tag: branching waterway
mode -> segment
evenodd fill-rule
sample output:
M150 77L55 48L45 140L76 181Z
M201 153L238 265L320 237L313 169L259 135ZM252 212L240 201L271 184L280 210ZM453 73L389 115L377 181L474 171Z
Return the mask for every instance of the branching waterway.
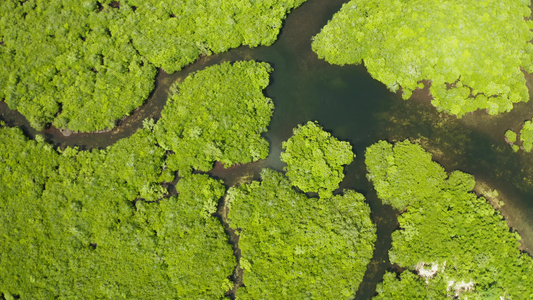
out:
M399 95L389 92L384 85L371 78L363 66L334 66L318 59L311 49L311 40L346 0L309 0L288 16L278 41L272 46L253 48L242 47L222 54L204 57L180 71L170 75L160 71L156 79L156 87L146 103L123 120L111 131L96 133L78 133L64 132L52 127L37 133L18 112L9 110L4 102L0 102L0 117L9 126L20 127L31 138L38 133L56 147L76 146L82 149L104 148L135 132L146 118L158 119L167 99L169 87L177 80L182 80L190 73L221 62L253 59L270 63L274 68L270 85L264 93L274 101L275 111L266 137L270 143L270 156L264 161L226 169L217 164L210 174L214 177L223 179L228 186L257 177L260 170L266 167L282 170L283 166L279 158L282 142L290 137L294 127L309 120L316 120L337 138L352 142L357 158L346 170L346 176L340 188L354 189L364 194L372 209L372 217L378 228L378 239L373 259L357 294L357 299L368 299L374 294L376 285L382 278L385 271L392 268L389 262L387 252L391 245L391 233L397 226L396 213L388 206L382 205L366 177L364 154L365 148L379 140L400 141L408 138L417 142L434 155L434 159L449 171L458 169L474 175L479 183L475 192L489 194L491 202L498 208L502 200L505 204L500 209L510 226L522 236L523 250L533 254L533 195L533 154L514 153L504 140L504 132L508 129L515 129L527 119L533 118L533 109L530 104L518 104L512 112L492 117L483 112L477 112L458 119L438 112L431 106L427 88L416 92L410 101L403 101Z

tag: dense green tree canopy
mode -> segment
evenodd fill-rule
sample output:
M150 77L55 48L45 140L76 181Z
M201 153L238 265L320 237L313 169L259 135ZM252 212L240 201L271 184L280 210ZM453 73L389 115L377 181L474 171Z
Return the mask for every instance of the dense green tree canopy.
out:
M38 274L46 272L52 282L59 268L67 263L66 259L52 259L49 247L54 246L49 237L54 235L46 225L46 221L41 208L47 204L39 201L45 185L59 163L60 157L48 144L27 140L19 129L9 129L1 127L0 132L0 265L0 293L4 293L6 300L12 294L26 296L25 299L36 298L46 299L49 294L38 286L46 285ZM41 262L54 260L50 267Z
M227 199L230 209L228 216L230 227L238 231L241 254L240 265L244 270L244 286L237 290L237 299L353 299L373 252L376 235L376 230L370 218L370 211L362 195L352 191L345 191L344 195L337 195L328 199L309 198L293 189L289 180L283 174L266 168L262 173L262 180L232 188L228 191Z
M430 197L443 181L446 177L444 170L441 166L431 161L431 155L418 146L413 146L407 141L400 143L395 146L385 141L380 141L365 150L365 160L368 172L367 178L372 181L378 196L385 204L389 204L396 209L401 211L411 203Z
M391 275L387 275L382 285L378 287L379 299L413 299L442 298L446 296L473 299L498 299L502 297L510 299L527 299L533 297L533 261L530 256L518 250L520 236L516 233L512 233L500 214L482 197L477 197L472 191L475 181L471 175L458 171L447 174L420 146L406 141L392 145L381 140L367 149L366 162L370 179L373 183L380 198L386 203L391 203L396 209L405 211L399 216L400 230L395 231L392 236L392 247L389 253L390 261L407 270L402 273L400 281ZM417 277L413 276L410 272L417 272ZM421 174L413 177L407 174Z
M121 1L127 9L133 11L128 16L128 22L129 33L135 46L143 56L147 57L151 62L169 72L173 72L194 61L201 55L207 55L211 53L219 53L241 45L246 45L254 47L261 45L271 45L275 40L281 28L282 21L290 10L300 5L306 0L270 0L264 1L236 0L215 1L209 0L188 0L184 1L164 0L129 0Z
M510 144L515 152L521 149L527 152L531 152L533 149L533 120L528 120L523 123L522 127L519 132L519 134L511 130L507 130L505 134L506 141Z
M228 279L236 266L236 262L232 248L218 218L211 215L216 211L219 199L225 194L225 188L221 182L202 174L194 174L180 180L176 186L179 196L159 203L160 215L153 215L152 227L160 240L160 250L164 255L167 266L167 273L177 292L177 299L221 299L225 293L229 291L234 284ZM158 294L154 293L151 298L155 296L159 298Z
M377 285L377 296L373 298L377 300L406 299L414 300L431 299L446 299L446 293L444 292L432 290L428 290L424 281L420 280L419 276L409 271L404 271L401 276L401 280L398 280L397 275L392 272L386 272L384 275L383 282Z
M281 160L287 164L286 170L287 176L293 184L305 192L318 192L321 197L331 197L333 191L337 188L344 177L343 169L344 165L350 164L353 160L355 156L352 151L351 145L347 142L338 140L329 133L325 131L315 122L309 121L307 124L298 126L293 132L293 136L283 143L283 149L285 150L281 155Z
M525 0L487 1L452 1L448 0L420 1L352 0L342 8L314 39L312 47L319 57L335 64L359 64L363 61L370 74L393 91L402 88L404 98L408 99L421 80L429 80L431 84L430 91L434 98L431 103L440 110L459 116L480 109L487 109L491 115L512 110L513 103L529 101L529 97L522 69L533 72L533 45L528 43L533 37L530 29L532 22L523 18L531 16L530 1Z
M533 121L526 121L523 125L521 130L520 131L520 141L521 139L523 149L527 152L530 152L533 148Z
M170 197L162 183L173 181L176 169L189 171L193 168L208 170L216 158L227 164L246 162L268 156L268 143L259 136L268 127L273 107L272 102L261 93L268 84L270 67L267 63L238 62L218 65L196 73L174 90L176 99L171 100L158 123L147 121L143 129L103 150L81 151L71 148L56 151L39 136L36 141L27 140L20 130L0 127L0 187L0 248L0 292L6 299L16 295L26 299L70 298L149 299L155 296L164 299L196 297L214 299L223 297L234 285L228 279L237 264L221 222L212 215L225 191L222 183L203 175L184 172L176 187L179 196ZM204 154L212 144L223 150L220 156ZM176 144L176 135L183 138ZM174 147L165 149L160 144Z
M226 190L221 183L204 175L192 175L179 181L176 187L179 195L175 197L161 197L166 191L158 185L161 172L164 167L164 150L158 147L149 131L143 130L105 150L81 151L68 148L59 153L39 138L38 142L25 139L20 130L1 127L0 133L0 215L0 292L7 300L16 295L23 299L85 298L96 299L169 299L194 297L214 299L222 298L232 285L227 277L231 275L236 264L231 246L218 219L211 215ZM159 201L147 202L140 198Z
M169 158L168 167L174 170L178 169L186 174L193 168L198 170L207 171L211 169L214 162L219 161L229 166L239 163L245 163L268 157L268 142L260 136L266 131L272 115L273 105L271 100L263 95L263 89L269 84L269 73L273 70L268 64L251 61L243 61L232 63L224 63L207 68L187 77L184 81L175 85L170 99L161 114L161 118L156 125L155 131L159 144L166 149L175 152Z
M518 136L515 132L511 130L507 130L505 133L505 138L506 142L510 144L513 150L513 151L518 152L516 151L520 150L520 146L518 144L519 141Z
M48 1L36 0L30 1L6 0L0 4L0 62L2 66L0 73L0 98L6 102L11 109L16 109L26 116L34 128L41 129L50 122L61 128L68 128L75 131L91 131L113 128L116 121L142 104L154 86L155 68L144 58L140 56L127 37L122 33L121 20L126 19L123 11L103 4L101 12L96 1Z
M113 128L117 120L126 116L145 101L154 86L155 67L160 67L171 73L192 62L200 56L224 51L241 45L255 46L272 44L278 35L282 21L290 10L300 5L304 0L277 0L261 1L235 0L219 2L210 0L194 1L154 0L150 1L128 0L119 1L105 0L66 1L62 0L5 0L0 3L0 65L0 99L27 117L33 127L40 129L53 122L56 127L85 132Z

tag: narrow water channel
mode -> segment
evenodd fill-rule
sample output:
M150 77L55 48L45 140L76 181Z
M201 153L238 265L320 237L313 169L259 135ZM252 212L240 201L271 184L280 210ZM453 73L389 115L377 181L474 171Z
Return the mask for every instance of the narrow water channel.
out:
M514 129L526 119L533 117L532 104L518 104L513 112L492 117L483 112L471 114L460 120L440 113L430 105L427 90L417 91L411 100L405 101L398 95L388 91L384 85L371 78L363 66L334 66L318 59L311 49L311 40L346 0L309 0L287 17L278 41L273 46L253 48L241 47L222 54L202 58L193 64L171 75L159 71L155 90L146 104L120 122L118 127L110 132L74 134L66 135L52 127L40 133L55 146L77 146L81 149L104 148L131 134L141 127L145 118L158 118L166 100L169 87L174 81L183 79L190 73L220 62L251 59L269 62L274 68L270 85L264 93L274 101L275 110L269 130L265 136L271 144L270 156L266 160L226 170L217 164L211 175L224 179L227 185L233 185L243 178L257 178L260 170L265 167L282 170L283 166L279 159L282 142L291 136L293 127L310 120L316 120L336 137L351 143L357 156L354 162L346 168L346 177L340 187L354 189L364 194L372 209L372 217L378 228L378 239L374 256L357 295L357 299L370 299L374 293L377 282L381 281L383 273L390 268L387 252L391 245L390 234L397 226L396 214L390 207L381 205L371 185L365 178L364 149L379 140L400 141L408 138L420 142L424 148L434 154L434 159L450 171L458 169L474 175L478 181L485 184L484 189L496 189L499 195L497 199L506 202L501 211L508 222L523 238L523 250L533 254L533 163L533 154L513 153L503 138L505 130ZM0 118L10 126L20 127L32 138L36 133L21 115L8 109L4 102L0 102Z

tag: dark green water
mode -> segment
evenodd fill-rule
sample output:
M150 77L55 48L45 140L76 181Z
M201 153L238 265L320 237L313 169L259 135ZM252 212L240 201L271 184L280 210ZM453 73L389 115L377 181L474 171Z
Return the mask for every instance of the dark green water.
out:
M122 121L118 127L110 132L93 134L73 134L65 137L57 129L51 128L43 132L46 138L56 146L78 146L83 149L104 148L129 135L142 126L142 119L153 117L157 119L166 101L168 88L174 81L184 79L189 73L219 62L252 59L268 62L274 67L270 85L264 93L274 101L275 111L267 137L271 146L271 154L266 160L227 170L217 166L210 174L225 179L227 185L232 185L245 176L257 178L260 169L266 167L282 170L283 166L279 159L282 141L290 137L293 128L309 120L317 120L327 130L340 139L350 141L357 156L354 162L346 168L346 177L340 188L355 189L365 195L372 209L372 217L378 228L378 239L374 256L356 298L361 299L370 299L384 272L391 267L388 261L387 252L390 247L390 235L397 225L395 211L381 204L365 176L364 149L379 140L399 141L408 138L419 141L448 171L457 169L473 174L478 181L499 192L499 199L506 203L501 210L510 225L523 236L523 249L533 254L533 164L533 154L513 153L502 137L506 129L516 129L526 119L533 117L533 108L528 104L517 105L513 112L493 117L482 112L469 115L460 120L438 112L430 105L426 90L418 91L410 101L403 101L399 95L390 92L380 83L372 79L363 66L333 66L319 59L311 50L311 37L317 34L346 0L309 0L287 18L278 41L272 47L260 47L253 49L243 47L218 55L203 58L181 71L171 75L160 73L157 79L157 87L147 104ZM22 127L29 136L37 134L18 113L10 111L1 103L0 118L6 120L8 125Z

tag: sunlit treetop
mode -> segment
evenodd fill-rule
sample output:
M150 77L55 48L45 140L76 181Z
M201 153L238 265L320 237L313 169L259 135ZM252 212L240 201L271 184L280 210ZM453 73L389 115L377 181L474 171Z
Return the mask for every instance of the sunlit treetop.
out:
M276 39L281 28L283 19L293 9L307 0L271 0L265 1L231 0L220 1L204 0L186 1L164 0L127 0L122 7L129 9L128 26L128 31L136 48L155 65L164 69L168 72L173 72L194 61L201 55L208 55L212 53L219 53L243 45L254 47L262 45L271 45Z
M392 233L392 246L389 252L390 261L403 269L402 275L387 273L382 284L377 287L378 296L374 299L467 299L531 299L533 295L533 261L529 255L519 251L519 234L511 231L499 212L490 205L485 198L477 196L472 190L475 184L474 176L458 171L448 173L425 152L420 145L413 144L406 140L393 145L385 141L381 141L367 148L365 161L369 174L368 178L373 183L379 198L402 212L398 219L399 229Z
M515 132L511 130L507 130L505 133L505 139L507 143L511 145L512 149L516 152L520 150L524 150L526 152L530 152L533 148L533 120L528 120L523 123L521 128L519 131Z
M171 73L193 62L200 56L218 53L243 45L255 46L272 44L276 39L286 14L306 0L274 0L264 1L230 0L225 1L123 0L119 1L107 0L29 0L2 0L0 7L0 99L24 115L33 127L40 130L53 123L56 127L85 132L110 129L116 126L118 120L128 115L145 102L154 86L156 67L162 67L167 73Z
M326 199L309 198L304 194L293 189L291 182L282 173L265 168L261 174L261 180L231 188L226 195L230 208L228 216L230 227L237 230L241 252L240 265L244 270L243 280L245 284L237 290L237 299L353 299L372 256L376 237L376 228L370 217L370 209L363 195L351 190L345 190L343 194Z
M0 121L0 254L0 299L184 299L193 296L199 299L221 299L233 285L228 278L233 272L236 262L220 221L212 215L225 191L222 182L199 173L180 179L176 186L177 196L167 197L160 194L168 192L158 184L165 152L155 144L155 138L146 130L141 130L104 150L85 151L69 148L57 152L41 136L34 141L25 137L20 129L4 127Z
M312 46L318 56L334 64L359 64L363 62L371 75L386 85L392 92L401 88L405 99L409 98L421 81L426 80L431 83L430 91L434 98L431 103L439 110L461 117L466 113L485 108L491 115L512 110L513 103L529 101L529 97L523 72L532 72L533 45L528 43L533 37L530 28L532 23L524 18L531 16L530 1L450 1L446 0L430 1L406 1L364 0L347 2L342 8L314 39Z
M269 149L268 142L260 135L267 130L272 115L273 107L272 101L264 96L263 90L269 83L269 74L272 70L269 64L250 61L242 61L233 63L224 63L210 67L192 74L183 81L175 84L171 96L161 114L161 118L155 126L155 133L159 144L164 148L173 152L168 158L168 167L173 170L179 170L184 174L194 170L209 171L216 160L230 166L239 163L246 163L267 157Z
M365 161L367 168L367 178L373 182L378 196L385 204L389 204L396 209L400 211L404 209L410 204L421 201L426 198L431 198L438 189L443 185L446 178L446 174L443 168L431 160L431 154L427 152L420 146L416 144L412 144L407 140L395 144L394 146L386 141L380 141L367 148L365 154Z
M287 164L286 170L287 176L293 185L305 192L318 192L320 197L331 197L334 190L338 188L340 183L344 177L343 169L345 165L350 164L353 160L355 156L352 151L352 147L347 141L340 141L334 137L328 132L324 131L321 126L314 122L309 122L294 129L293 136L283 143L283 149L285 150L281 155L281 160Z
M16 109L25 116L33 127L41 129L51 123L60 128L66 128L76 131L92 131L113 128L117 120L128 114L143 103L154 86L153 81L156 71L153 65L140 55L122 31L121 22L125 17L121 10L105 5L99 7L96 1L21 1L7 0L0 3L0 62L2 66L0 73L0 100L4 100L11 109Z

